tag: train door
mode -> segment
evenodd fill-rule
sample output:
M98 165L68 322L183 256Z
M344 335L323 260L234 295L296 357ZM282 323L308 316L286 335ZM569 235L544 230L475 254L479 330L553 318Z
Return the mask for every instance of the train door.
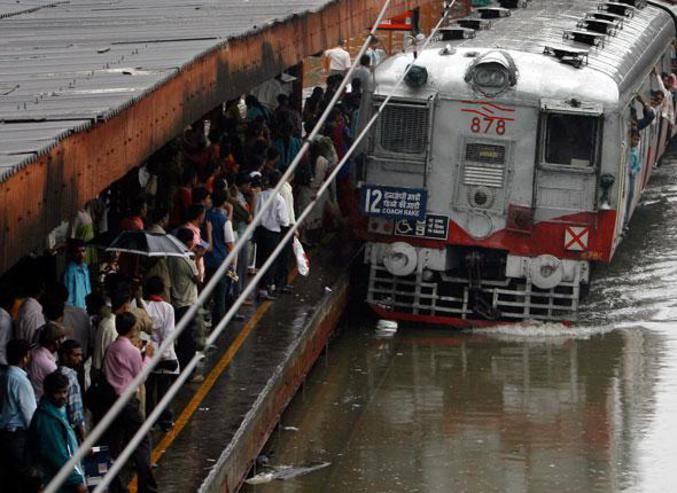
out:
M616 196L616 211L617 210L615 231L613 248L615 249L622 237L619 233L623 230L623 226L628 220L628 214L630 209L628 203L631 198L630 193L630 165L632 148L631 145L630 133L632 128L630 115L631 113L630 106L622 113L624 116L620 121L620 149L618 175L618 184Z
M540 137L537 171L535 175L534 198L536 219L543 221L561 219L568 221L584 221L584 216L571 217L578 213L596 210L596 186L601 150L603 118L603 109L600 104L586 103L572 99L567 101L541 100Z

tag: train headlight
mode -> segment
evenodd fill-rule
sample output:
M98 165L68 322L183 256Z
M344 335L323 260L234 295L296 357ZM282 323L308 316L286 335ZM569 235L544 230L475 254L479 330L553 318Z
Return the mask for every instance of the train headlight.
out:
M508 53L501 51L493 51L486 54L476 60L467 71L465 79L476 90L487 96L496 96L508 88L515 85L517 81L517 68L512 58Z
M479 86L489 88L502 89L507 86L509 79L509 75L506 68L496 63L491 63L489 64L485 64L477 67L474 74L474 82Z

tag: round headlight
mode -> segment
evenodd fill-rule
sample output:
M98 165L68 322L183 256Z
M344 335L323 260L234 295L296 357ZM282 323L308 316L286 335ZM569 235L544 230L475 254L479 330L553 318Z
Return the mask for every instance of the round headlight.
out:
M503 89L509 84L509 75L507 70L502 66L496 63L491 64L481 65L476 67L474 75L474 82L479 86L485 88Z

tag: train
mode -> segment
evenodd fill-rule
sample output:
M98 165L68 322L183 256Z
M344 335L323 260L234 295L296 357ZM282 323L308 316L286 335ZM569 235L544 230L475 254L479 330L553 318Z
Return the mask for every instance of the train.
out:
M677 7L666 1L628 0L501 0L473 10L468 16L447 22L425 48L415 38L410 49L388 58L373 70L374 86L363 111L374 112L389 95L393 96L370 131L358 177L360 213L363 218L364 262L368 271L367 303L384 319L458 327L476 327L516 320L575 321L582 294L586 293L594 263L610 263L627 232L629 221L655 166L660 160L673 133L669 104L659 102L666 93L661 77L674 71ZM411 64L402 84L397 83Z

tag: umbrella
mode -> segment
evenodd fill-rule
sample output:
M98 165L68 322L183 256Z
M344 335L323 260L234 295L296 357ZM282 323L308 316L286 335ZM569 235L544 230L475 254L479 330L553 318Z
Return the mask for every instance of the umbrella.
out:
M116 251L130 253L150 257L162 257L166 256L183 257L189 257L191 253L183 243L173 236L169 234L156 234L139 231L126 231L119 234L106 249L106 251Z

